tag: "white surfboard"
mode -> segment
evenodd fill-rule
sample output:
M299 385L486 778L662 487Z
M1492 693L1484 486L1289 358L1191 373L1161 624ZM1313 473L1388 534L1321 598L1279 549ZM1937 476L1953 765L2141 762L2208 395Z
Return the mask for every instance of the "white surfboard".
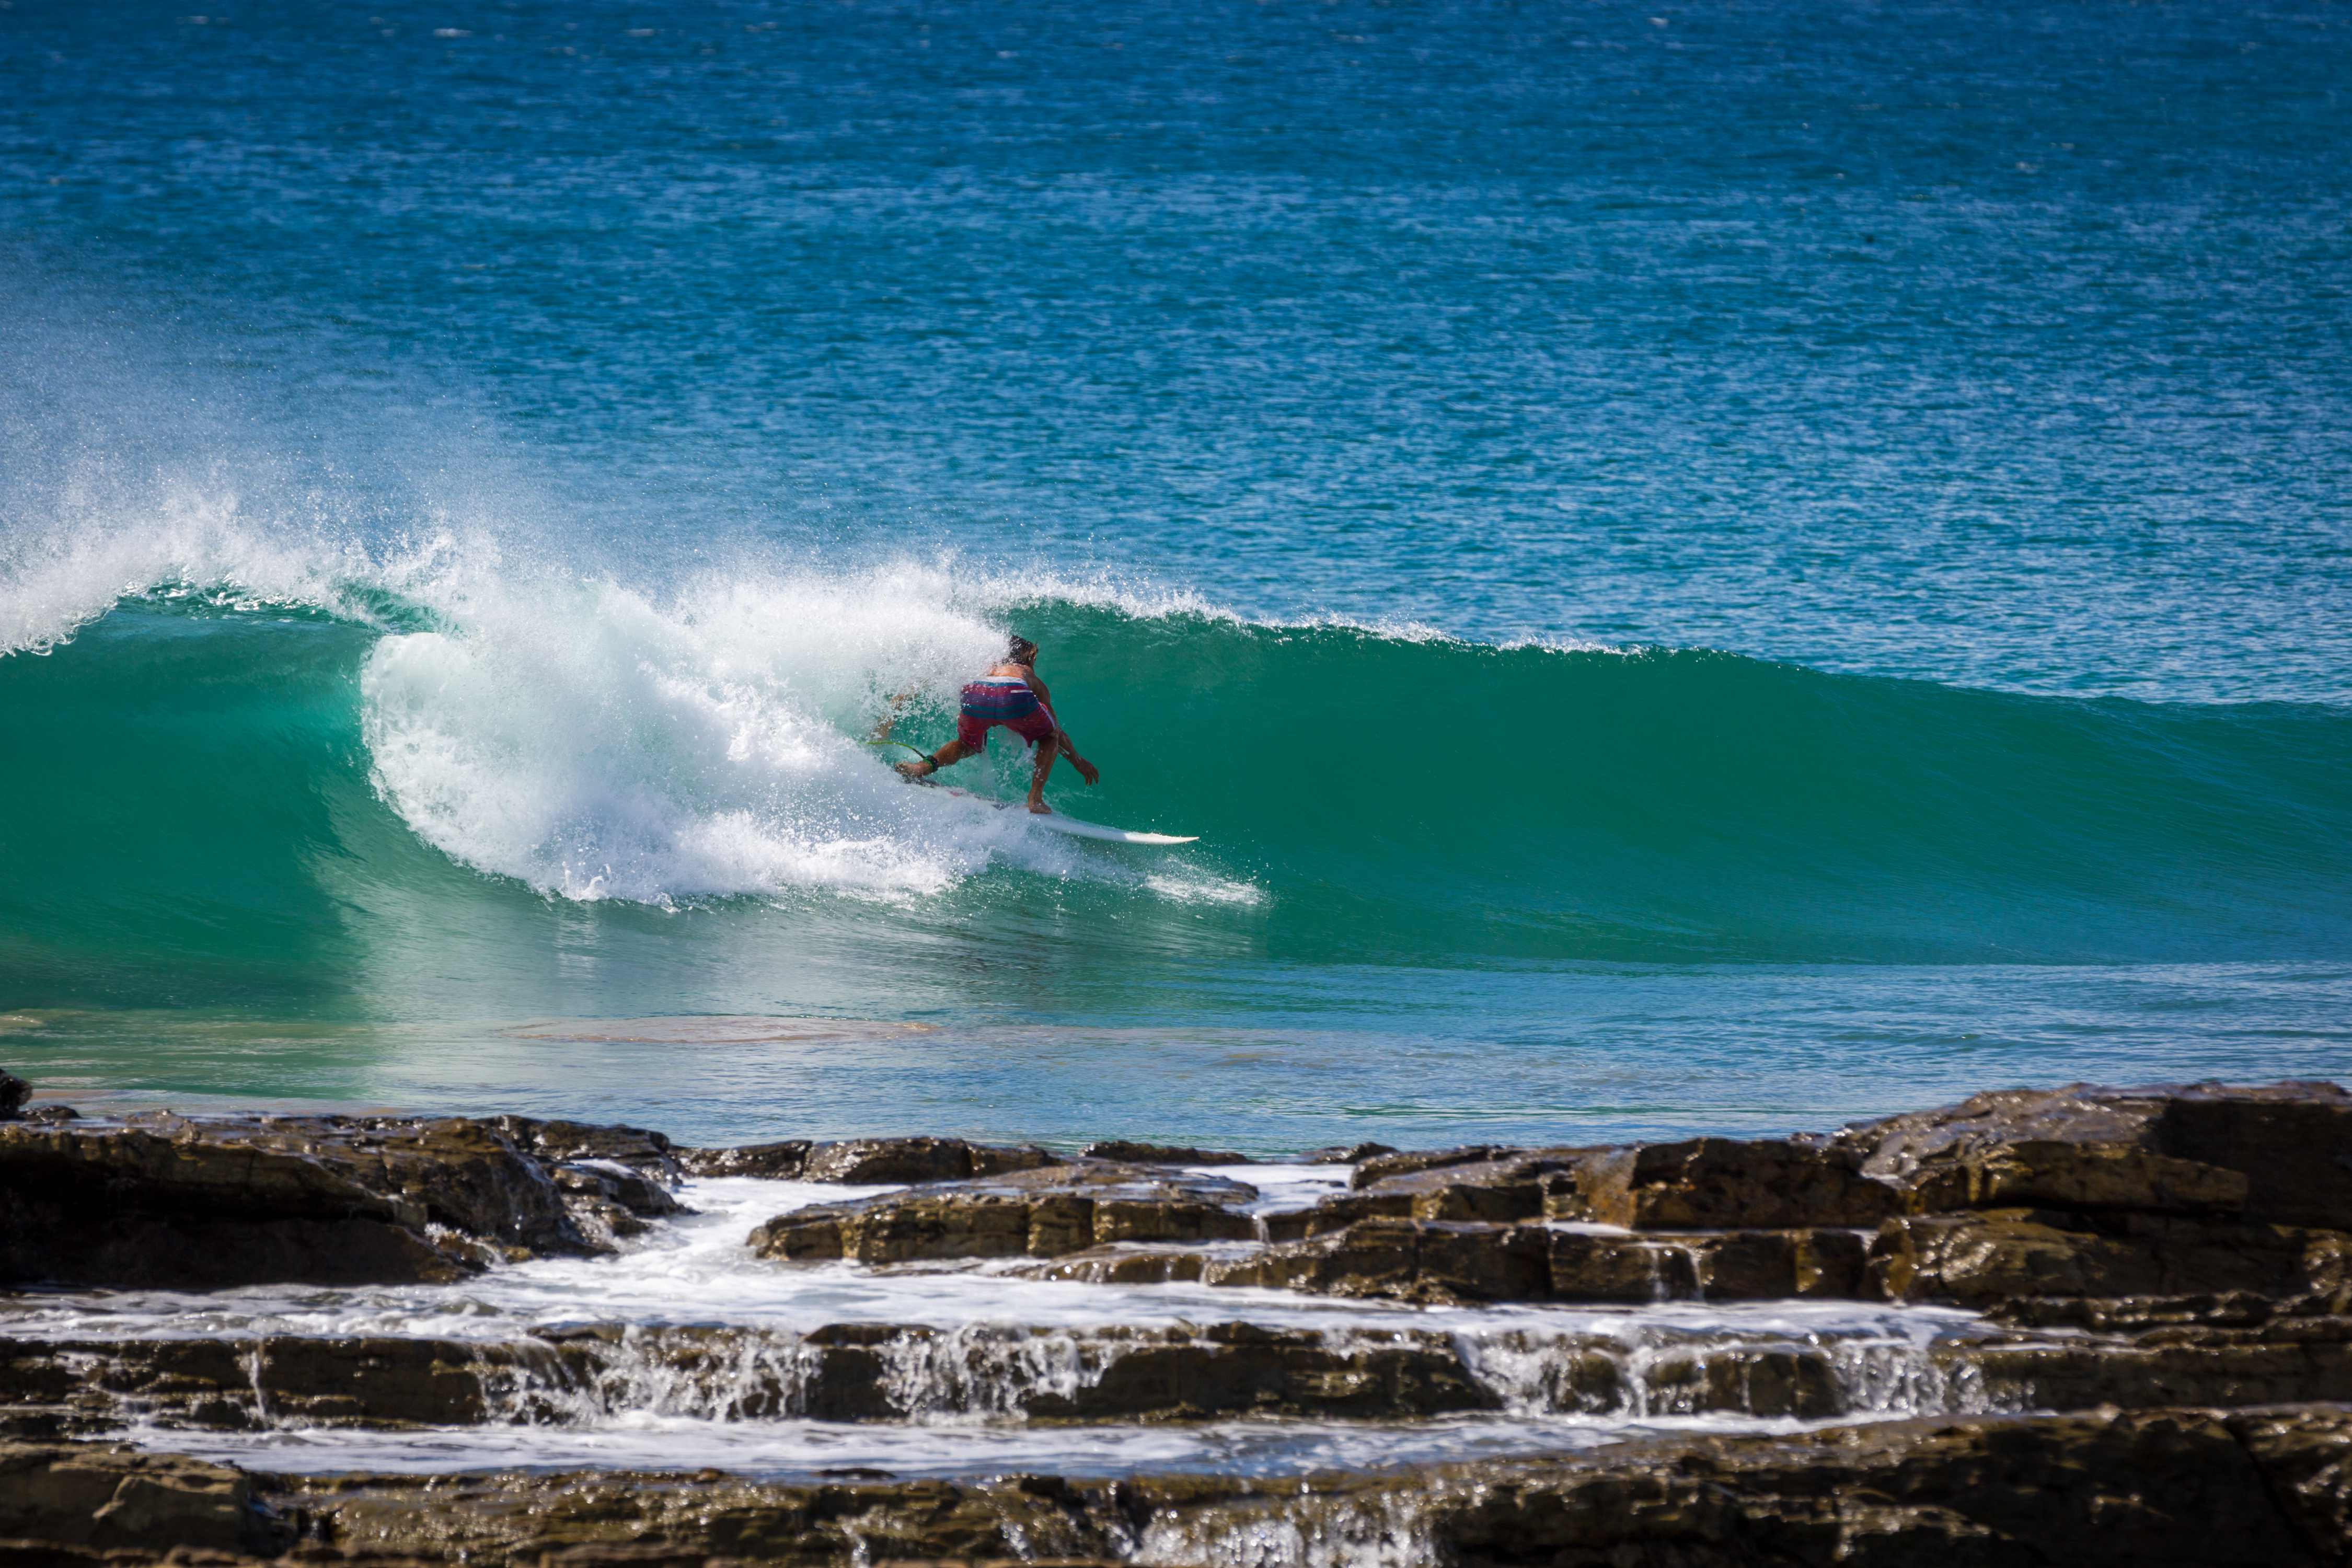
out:
M951 786L936 784L926 779L908 781L1000 810L1020 810L1027 820L1037 826L1066 835L1109 842L1152 846L1170 846L1195 842L1199 836L1174 836L1120 829L1074 819L1057 813L1029 814L1024 802L1001 801Z

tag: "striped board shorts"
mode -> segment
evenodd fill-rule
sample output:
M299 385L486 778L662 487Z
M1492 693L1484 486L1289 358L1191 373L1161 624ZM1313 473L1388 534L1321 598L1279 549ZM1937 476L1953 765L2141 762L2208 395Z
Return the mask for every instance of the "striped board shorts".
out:
M1025 682L986 678L966 685L961 690L957 741L969 751L982 750L988 729L1001 724L1031 743L1051 738L1055 727L1039 702L1035 693Z

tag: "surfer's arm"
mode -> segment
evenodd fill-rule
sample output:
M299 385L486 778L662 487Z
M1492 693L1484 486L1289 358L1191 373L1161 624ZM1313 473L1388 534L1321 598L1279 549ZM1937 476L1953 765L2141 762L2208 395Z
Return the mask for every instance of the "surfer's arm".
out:
M1040 704L1055 725L1055 737L1057 747L1070 761L1090 786L1098 781L1099 773L1096 766L1082 757L1053 709L1049 689L1032 669L1024 669L1024 678L1037 697Z

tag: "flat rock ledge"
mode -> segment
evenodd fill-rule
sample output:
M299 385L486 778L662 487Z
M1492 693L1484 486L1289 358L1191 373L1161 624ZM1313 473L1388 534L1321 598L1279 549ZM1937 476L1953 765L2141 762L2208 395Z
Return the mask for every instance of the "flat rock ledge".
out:
M920 1137L694 1149L646 1130L518 1118L178 1117L0 1121L0 1282L195 1289L261 1283L402 1283L453 1280L502 1259L605 1251L679 1208L675 1188L689 1173L900 1187L898 1192L787 1213L751 1235L753 1251L779 1262L1007 1269L1120 1285L1173 1280L1437 1304L1818 1299L1934 1303L2059 1319L2036 1301L2157 1300L2259 1299L2275 1317L2336 1315L2352 1297L2352 1095L2329 1083L1996 1091L1956 1106L1786 1140L1699 1139L1634 1146L1316 1152L1353 1156L1348 1190L1303 1208L1269 1205L1241 1165L1209 1174L1193 1147L1097 1143L1118 1159Z
M1721 1568L1833 1563L1885 1568L2129 1563L2137 1568L2321 1568L2352 1555L2352 1414L2339 1405L2291 1405L2226 1411L2191 1408L1895 1422L1762 1436L1692 1436L1630 1442L1579 1455L1440 1466L1404 1475L1332 1476L1261 1483L1221 1475L1101 1480L1012 1474L963 1483L866 1477L813 1485L761 1483L721 1472L278 1477L167 1455L88 1445L0 1444L0 1562L46 1568L126 1568L170 1560L184 1563L467 1563L481 1568L701 1568L752 1563L782 1565L1017 1563L1186 1565L1422 1563L1478 1568L1519 1564Z
M1825 1421L1886 1413L1874 1385L1901 1381L1960 1411L2086 1410L2352 1400L2352 1319L2281 1317L2227 1330L2204 1321L2229 1305L2104 1301L2093 1329L1983 1325L1896 1356L1791 1337L1759 1338L1728 1327L1642 1345L1601 1331L1504 1325L1484 1334L1391 1326L1325 1330L1265 1327L1242 1321L1176 1326L975 1324L954 1330L893 1322L836 1322L801 1331L734 1326L569 1325L497 1342L413 1337L271 1334L233 1339L0 1339L0 1438L97 1438L136 1427L226 1432L346 1428L382 1432L460 1426L534 1426L628 1415L637 1389L660 1386L669 1411L720 1421L793 1419L869 1423L963 1419L1040 1426L1275 1418L1392 1422L1498 1411L1608 1419L1665 1415ZM2119 1326L2115 1313L2129 1307L2147 1315ZM1515 1363L1517 1375L1496 1376L1496 1360Z
M753 1250L779 1261L905 1265L1026 1259L1041 1276L1116 1284L1171 1279L1438 1304L1528 1301L1638 1305L1666 1300L1829 1299L1938 1303L1986 1310L2029 1300L2259 1298L2305 1314L2339 1312L2352 1289L2352 1095L2329 1083L2205 1086L1997 1091L1952 1107L1790 1140L1710 1139L1612 1148L1471 1148L1373 1154L1353 1166L1349 1190L1307 1207L1269 1213L1246 1182L1136 1162L1064 1156L785 1215L752 1233Z
M266 1283L448 1283L501 1259L611 1251L615 1240L681 1208L671 1190L683 1173L665 1136L641 1130L520 1118L183 1117L163 1111L111 1121L74 1116L0 1123L0 1284L45 1282L120 1288L208 1289Z
M1190 1145L1097 1144L1079 1155L925 1137L685 1149L653 1131L517 1118L142 1117L109 1121L0 1105L0 1283L160 1289L455 1281L506 1260L613 1251L676 1213L688 1174L898 1188L785 1213L748 1238L770 1267L992 1271L1109 1285L1184 1280L1235 1288L1234 1320L1152 1328L835 1322L809 1331L575 1323L497 1344L423 1338L0 1341L0 1568L352 1563L574 1568L895 1563L1611 1565L2351 1563L2352 1096L2330 1083L2011 1090L1815 1136L1599 1147L1318 1150L1348 1187L1306 1207L1270 1201L1259 1169ZM1275 1330L1247 1323L1244 1288L1430 1303L1829 1300L1957 1305L1981 1317L1919 1349L1918 1373L1971 1393L1957 1408L2020 1411L1615 1443L1577 1454L1312 1479L993 1477L954 1484L862 1472L793 1486L717 1473L284 1478L94 1440L125 1423L235 1431L292 1419L327 1428L540 1422L542 1393L629 1388L647 1371L718 1418L919 1419L908 1388L985 1387L984 1418L1034 1423L1269 1418L1414 1421L1496 1409L1481 1354L1540 1348L1556 1413L1723 1415L1816 1424L1854 1420L1833 1345L1692 1341L1634 1363L1610 1336L1563 1327L1536 1348L1462 1332ZM1022 1367L1076 1365L1076 1382Z

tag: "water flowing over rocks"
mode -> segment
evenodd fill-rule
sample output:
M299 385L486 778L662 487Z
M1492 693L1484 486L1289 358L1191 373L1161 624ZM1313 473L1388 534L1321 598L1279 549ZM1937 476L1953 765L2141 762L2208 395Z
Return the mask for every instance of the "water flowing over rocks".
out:
M794 1261L844 1258L871 1264L954 1258L1050 1258L1119 1242L1207 1242L1255 1239L1259 1227L1237 1208L1258 1196L1255 1189L1235 1181L1108 1162L1081 1161L923 1187L845 1205L809 1207L768 1223L753 1233L750 1244L760 1256Z
M686 1150L648 1130L520 1118L152 1117L0 1123L0 1275L39 1292L0 1300L0 1561L128 1567L180 1547L239 1561L605 1564L1042 1561L1157 1563L2352 1563L2352 1096L2329 1084L2008 1091L1822 1135L1600 1147L1334 1150L1286 1164L1177 1144L1097 1143L1079 1155L916 1136ZM665 1431L802 1433L812 1455L765 1477L728 1468L332 1475L315 1461L276 1475L268 1456L351 1436L478 1454L649 1423ZM658 1273L600 1318L596 1281L692 1234L734 1294L706 1307ZM1057 1430L1090 1454L1125 1430L1275 1460L1024 1464ZM890 1433L986 1436L940 1474L898 1474ZM1313 1457L1371 1431L1402 1443L1351 1468ZM824 1318L764 1309L765 1300L845 1304ZM1438 1462L1507 1436L1516 1448L1469 1463Z
M116 1448L0 1445L0 1528L58 1549L48 1562L100 1562L72 1548L112 1547L127 1565L185 1545L300 1563L461 1563L492 1565L755 1563L819 1565L962 1562L1293 1565L1670 1563L1684 1568L1783 1563L2131 1563L2143 1568L2313 1568L2343 1562L2352 1533L2352 1415L2336 1408L2289 1406L1898 1422L1768 1436L1654 1438L1574 1456L1440 1466L1401 1476L1327 1476L1274 1485L1229 1477L1094 1479L1011 1473L969 1482L856 1479L815 1485L765 1484L720 1472L281 1477Z

